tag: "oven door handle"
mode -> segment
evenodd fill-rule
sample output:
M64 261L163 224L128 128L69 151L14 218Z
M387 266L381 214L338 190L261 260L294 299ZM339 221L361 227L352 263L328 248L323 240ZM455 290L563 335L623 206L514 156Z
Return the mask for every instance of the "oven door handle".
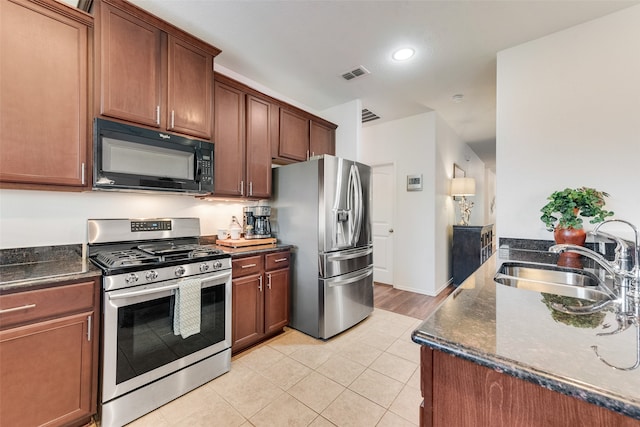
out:
M178 289L180 281L178 281L171 285L160 287L122 293L114 295L109 294L109 300L114 300L146 295L157 293L170 290ZM205 279L202 280L210 280L225 279L225 281L231 276L231 272L225 272L220 274L209 276Z

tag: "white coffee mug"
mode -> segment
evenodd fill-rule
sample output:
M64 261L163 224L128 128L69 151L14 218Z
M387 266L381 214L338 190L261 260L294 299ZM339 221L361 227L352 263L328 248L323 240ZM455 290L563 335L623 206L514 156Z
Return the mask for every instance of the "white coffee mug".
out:
M236 229L234 229L230 231L230 236L232 240L236 240L240 239L241 231Z
M228 235L228 233L226 229L218 229L217 235L219 240L222 240L227 239Z

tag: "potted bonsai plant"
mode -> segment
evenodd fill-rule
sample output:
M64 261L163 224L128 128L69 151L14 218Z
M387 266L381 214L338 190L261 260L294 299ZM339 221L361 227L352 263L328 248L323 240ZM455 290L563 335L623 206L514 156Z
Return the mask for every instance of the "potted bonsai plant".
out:
M593 224L604 221L607 217L611 217L614 213L605 209L605 198L610 194L587 187L581 187L576 189L566 188L561 191L555 191L547 198L548 202L541 210L542 214L540 218L549 231L554 231L554 238L557 243L569 243L579 245L583 245L586 239L586 234L583 228L583 218L590 218L589 223ZM571 266L570 258L577 258L577 254L566 252L560 255L565 265ZM578 266L579 262L573 262Z

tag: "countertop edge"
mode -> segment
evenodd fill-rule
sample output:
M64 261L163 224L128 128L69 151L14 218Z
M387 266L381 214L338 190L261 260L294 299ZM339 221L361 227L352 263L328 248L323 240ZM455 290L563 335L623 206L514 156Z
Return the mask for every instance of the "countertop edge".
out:
M80 272L67 273L31 279L20 280L11 282L7 282L0 284L0 295L9 294L17 292L22 292L47 287L51 287L73 281L85 279L93 279L102 275L101 271L89 262L88 271Z

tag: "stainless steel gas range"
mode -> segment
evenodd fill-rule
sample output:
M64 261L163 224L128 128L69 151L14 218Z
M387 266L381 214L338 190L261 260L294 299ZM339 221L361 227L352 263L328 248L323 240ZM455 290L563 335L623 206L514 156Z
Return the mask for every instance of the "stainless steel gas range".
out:
M231 256L213 247L199 244L200 227L198 218L168 218L164 219L92 219L88 221L89 258L103 270L102 321L101 426L121 426L147 413L228 371L231 363Z

